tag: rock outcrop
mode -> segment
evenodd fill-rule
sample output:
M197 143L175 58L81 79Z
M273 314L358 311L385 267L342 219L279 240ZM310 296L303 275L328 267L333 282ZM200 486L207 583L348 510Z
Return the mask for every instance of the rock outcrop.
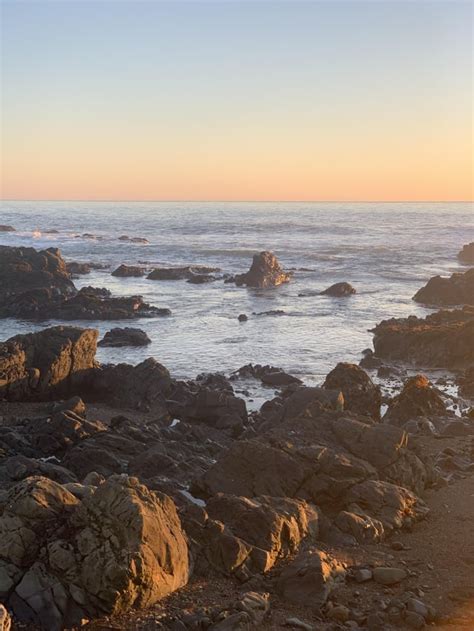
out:
M123 328L114 328L106 332L103 339L98 342L98 346L103 347L116 347L133 346L137 347L145 346L151 343L151 341L146 332L140 329L128 327Z
M425 319L412 316L407 318L384 320L373 329L375 355L380 358L402 361L425 367L440 367L461 369L474 363L474 310L471 306L463 309L450 311L441 311L428 315Z
M88 263L83 263L74 261L66 262L66 267L69 274L77 276L82 275L86 275L90 273L92 268Z
M344 399L344 409L358 414L370 416L376 420L380 420L380 408L382 400L380 390L372 381L365 371L357 365L348 363L339 363L327 376L325 381L322 387L332 390L338 390L342 392Z
M9 400L47 400L55 397L68 396L82 389L89 378L89 371L96 366L95 357L98 332L93 329L82 329L74 327L58 326L35 333L16 336L0 344L0 397Z
M356 293L355 289L350 283L346 282L339 282L329 286L326 290L322 291L320 295L327 295L335 297L344 297L352 295Z
M448 278L437 276L431 278L426 285L419 290L412 299L418 302L430 305L445 306L469 305L474 306L474 268L462 273L454 273Z
M384 421L401 426L411 420L415 420L420 417L424 417L430 419L434 417L446 416L447 412L446 407L439 393L424 375L418 375L408 379L405 384L400 394L395 397L390 403L387 411L384 417Z
M469 244L465 244L462 249L458 254L458 258L460 262L469 265L474 265L474 242L470 242Z
M135 479L124 476L113 476L96 488L92 486L81 501L64 487L46 478L38 477L27 478L9 491L6 503L2 506L0 518L0 596L19 620L31 621L50 631L58 631L65 627L80 625L82 619L151 605L171 592L186 584L189 576L189 567L187 543L173 501L165 495L150 492Z
M111 275L117 277L141 277L145 275L145 271L142 267L136 266L131 266L122 264L112 272Z
M238 287L243 285L255 288L265 288L274 287L290 281L292 274L291 272L284 272L275 255L267 250L254 255L252 264L249 271L244 274L237 275L233 278Z

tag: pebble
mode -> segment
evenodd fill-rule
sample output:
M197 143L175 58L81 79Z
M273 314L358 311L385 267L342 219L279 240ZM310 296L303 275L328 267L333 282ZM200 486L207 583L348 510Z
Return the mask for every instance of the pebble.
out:
M354 578L356 582L360 583L368 581L372 579L373 575L372 571L369 569L359 569L354 572Z
M337 605L330 609L327 615L331 619L340 622L345 622L349 619L350 615L350 609L342 605Z
M405 623L410 627L416 629L422 629L425 625L425 619L420 615L412 611L408 611L405 616Z

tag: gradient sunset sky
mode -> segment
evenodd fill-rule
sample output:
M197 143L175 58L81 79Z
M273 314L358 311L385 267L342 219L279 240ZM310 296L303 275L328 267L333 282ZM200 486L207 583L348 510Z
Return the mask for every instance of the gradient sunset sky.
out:
M2 199L299 200L472 200L472 3L451 1L342 2L250 1L180 2L144 1L2 0Z

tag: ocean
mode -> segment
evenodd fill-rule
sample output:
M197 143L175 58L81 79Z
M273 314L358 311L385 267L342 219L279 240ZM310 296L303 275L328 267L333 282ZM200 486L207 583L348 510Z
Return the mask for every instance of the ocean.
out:
M100 263L109 266L74 281L78 287L89 285L109 288L116 295L140 294L152 305L171 308L171 317L124 322L85 322L69 323L98 328L101 335L114 326L134 326L144 329L153 341L147 348L98 349L99 361L138 363L152 355L178 378L193 378L199 373L221 371L228 373L249 362L279 366L310 384L318 384L339 361L359 362L362 350L371 346L371 328L382 319L413 314L423 316L432 311L413 302L412 296L431 276L463 270L456 257L463 244L474 239L472 203L367 203L197 202L40 202L2 202L0 223L13 225L17 232L0 234L0 244L38 248L59 247L66 260ZM293 282L274 289L253 290L218 281L198 286L182 281L153 281L142 278L115 278L109 273L121 263L154 266L204 265L220 267L225 274L247 272L254 252L273 250L285 269L295 269ZM0 322L1 339L58 323L52 321L36 323L7 319ZM347 299L299 293L314 294L339 281L349 281L358 292ZM117 240L122 235L147 238L150 244L136 244ZM271 310L282 310L282 315L251 315ZM240 324L236 318L241 312L250 316L248 321ZM94 234L94 238L82 237L83 233Z

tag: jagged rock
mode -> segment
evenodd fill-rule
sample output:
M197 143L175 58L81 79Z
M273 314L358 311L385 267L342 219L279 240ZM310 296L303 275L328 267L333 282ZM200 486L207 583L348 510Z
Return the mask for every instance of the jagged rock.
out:
M264 251L254 255L252 264L250 269L247 273L234 276L235 283L239 286L244 285L249 287L262 288L274 287L290 281L292 273L288 272L284 272L274 254L268 251Z
M57 326L35 333L16 336L0 344L0 396L9 400L45 400L73 394L79 390L89 378L89 371L96 366L95 357L98 332L93 329L84 329L73 327Z
M474 337L474 308L465 306L463 310L441 311L429 315L423 319L412 316L402 319L394 319L382 321L373 329L375 354L382 359L400 360L430 367L462 368L474 363L474 345L472 341Z
M316 509L303 501L263 496L252 498L222 494L217 494L208 501L205 510L192 506L183 516L186 532L192 540L197 571L206 573L211 569L225 575L234 575L240 580L246 580L255 573L264 573L271 569L277 560L287 557L297 551L304 540L316 540L318 533L319 516Z
M194 278L198 275L205 275L220 271L218 268L203 266L190 266L170 268L155 268L148 274L147 278L151 280L189 280Z
M413 299L418 302L431 305L447 306L466 305L474 306L474 268L462 273L454 273L448 278L437 276L431 278L426 285L417 292Z
M339 363L327 376L325 381L322 387L332 390L338 390L342 392L344 399L344 409L358 414L370 416L376 420L380 419L381 394L379 389L372 381L365 371L355 364L345 363Z
M433 387L427 378L423 375L417 375L408 379L405 383L401 392L390 403L387 411L384 417L384 421L401 426L408 421L414 420L418 417L426 417L430 418L438 416L447 416L447 411L445 405L437 389Z
M165 495L152 493L134 479L126 476L112 476L81 501L62 486L44 478L28 478L9 491L8 500L0 516L0 584L1 594L18 619L31 621L51 631L78 625L82 619L148 606L186 583L189 575L187 545L173 501Z
M350 283L344 282L339 282L332 285L328 288L320 293L320 295L327 295L335 297L344 297L352 295L356 293L355 289Z
M299 554L282 572L277 582L277 591L284 600L299 605L309 606L318 609L325 603L329 595L335 586L337 581L343 580L345 573L344 566L324 552L315 548L299 553Z
M138 266L131 266L122 264L112 272L111 275L117 277L139 277L144 276L145 270Z
M98 346L103 347L113 347L136 346L145 346L151 343L151 340L148 336L145 331L136 328L127 327L123 328L116 328L112 329L105 334L103 339L98 342Z
M76 290L67 270L66 265L59 250L54 248L38 251L33 248L0 246L0 317L15 317L20 316L26 311L33 311L38 310L49 302L75 294Z
M462 249L458 254L459 261L465 264L470 264L468 265L474 264L474 242L470 242L469 244L465 244Z

